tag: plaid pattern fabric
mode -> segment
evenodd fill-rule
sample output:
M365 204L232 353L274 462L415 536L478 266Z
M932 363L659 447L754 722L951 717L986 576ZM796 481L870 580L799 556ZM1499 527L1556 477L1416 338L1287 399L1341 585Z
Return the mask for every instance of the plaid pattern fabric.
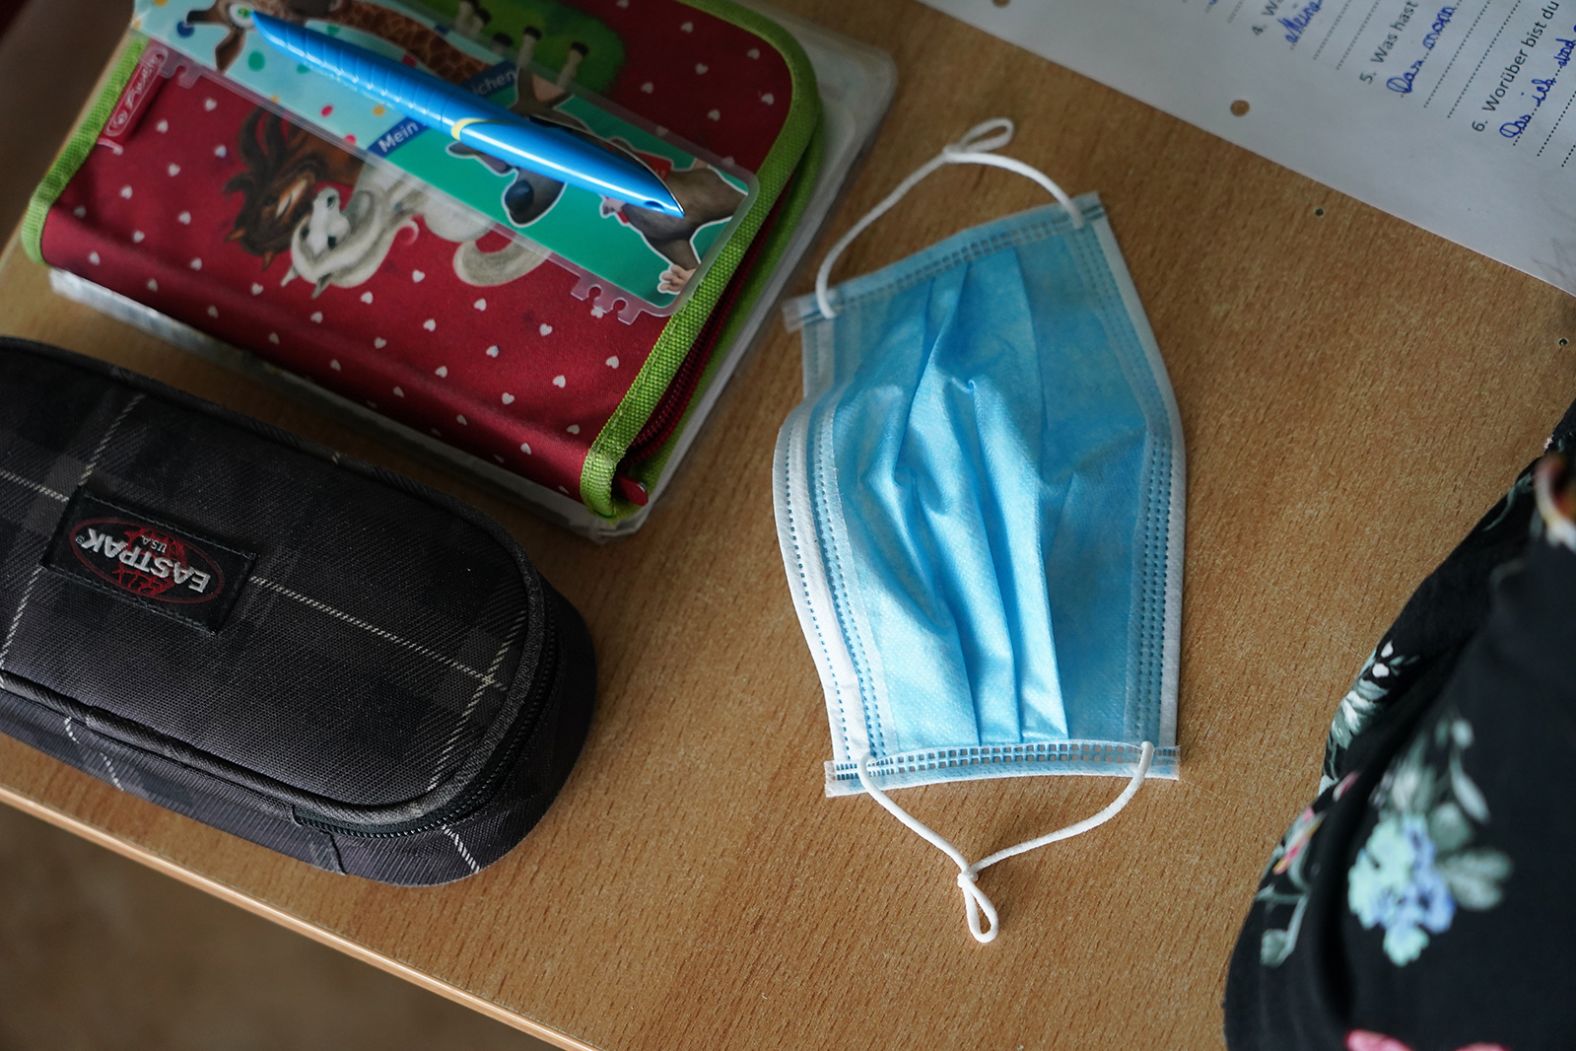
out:
M590 647L578 618L548 587L504 532L475 513L401 478L358 465L130 374L32 345L8 343L0 352L0 728L123 789L325 868L405 883L440 882L474 872L518 842L555 794L584 736L594 683ZM140 509L186 531L257 555L244 578L222 583L238 593L216 632L43 561L78 491L103 502Z

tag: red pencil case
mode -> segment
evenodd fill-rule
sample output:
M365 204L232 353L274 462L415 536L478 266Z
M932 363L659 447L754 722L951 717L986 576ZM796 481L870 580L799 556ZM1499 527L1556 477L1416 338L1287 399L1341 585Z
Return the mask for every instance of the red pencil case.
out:
M621 52L599 89L608 100L757 175L759 194L691 295L670 317L643 313L631 320L591 299L577 298L575 274L532 257L496 227L466 238L419 214L403 220L358 272L325 288L290 279L290 247L326 190L351 203L375 181L362 157L296 124L215 77L165 77L162 46L131 36L98 100L35 195L23 232L33 257L110 290L354 403L383 422L443 444L447 452L579 502L606 521L631 516L644 502L647 480L699 387L734 306L749 297L814 178L819 104L809 63L791 36L763 17L725 0L579 0L573 5L530 4L531 10L560 10L526 31L539 56L572 55L590 20ZM444 33L400 41L409 54L456 80L474 73L447 53ZM380 6L372 0L347 0L363 21Z

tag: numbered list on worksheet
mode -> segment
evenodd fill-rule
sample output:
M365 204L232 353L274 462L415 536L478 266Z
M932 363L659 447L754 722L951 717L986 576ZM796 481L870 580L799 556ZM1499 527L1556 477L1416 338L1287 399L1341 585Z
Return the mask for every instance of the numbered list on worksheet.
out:
M925 1L1384 210L1576 293L1576 4L1576 0L1463 0L1457 3L1411 0L1016 0L1005 7L968 0Z
M1406 97L1406 105L1464 131L1498 138L1561 167L1568 166L1576 149L1576 134L1564 126L1576 96L1576 71L1566 76L1576 47L1576 0L1507 0L1446 5L1405 0L1257 0L1217 0L1206 7L1217 14L1226 8L1225 23L1240 23L1253 37L1265 36L1316 63L1325 63L1375 90Z

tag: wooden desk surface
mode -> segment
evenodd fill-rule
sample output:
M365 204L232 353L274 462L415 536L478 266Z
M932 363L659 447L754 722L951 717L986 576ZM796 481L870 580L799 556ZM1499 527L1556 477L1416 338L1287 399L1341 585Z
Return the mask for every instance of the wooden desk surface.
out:
M504 520L590 621L602 658L601 704L584 756L557 804L523 845L483 875L447 888L406 891L324 874L130 798L9 741L0 741L0 792L7 801L569 1048L1217 1048L1224 964L1265 857L1314 786L1324 727L1349 678L1408 592L1533 454L1576 387L1574 303L1556 290L1398 222L1101 87L903 0L779 0L828 26L895 51L903 82L879 142L831 225L839 231L938 146L980 118L1007 113L1021 124L1015 154L1043 166L1071 190L1102 192L1171 372L1184 420L1190 467L1180 728L1183 780L1150 785L1111 827L994 868L983 878L1002 910L1002 938L983 948L966 936L950 864L866 799L822 799L820 765L830 749L819 687L786 590L773 528L768 462L778 424L800 396L797 341L775 331L738 376L667 500L637 537L599 549L397 454L321 415L50 295L44 274L12 248L0 266L0 328L114 360L457 493ZM1114 780L1012 779L908 791L903 802L975 856L1095 811L1116 791ZM847 255L848 275L891 261L969 224L1038 202L1033 186L1005 174L963 169L938 175Z

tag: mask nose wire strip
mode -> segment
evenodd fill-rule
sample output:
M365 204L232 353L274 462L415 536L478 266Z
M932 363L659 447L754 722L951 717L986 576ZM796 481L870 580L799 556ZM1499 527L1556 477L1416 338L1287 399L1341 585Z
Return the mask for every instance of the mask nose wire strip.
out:
M1129 804L1146 778L1154 756L1155 746L1146 740L1142 745L1140 759L1132 779L1113 801L1096 814L1047 834L998 851L975 863L969 863L957 847L906 811L875 783L868 770L869 754L862 756L857 763L857 775L861 784L873 799L912 831L938 849L958 866L957 883L963 895L966 919L971 935L983 945L995 939L999 928L997 910L987 895L979 887L977 881L979 872L1004 860L1089 831L1109 821ZM982 914L989 925L981 925Z
M1062 188L1041 171L1017 159L1001 156L993 152L1011 142L1016 127L1008 118L996 118L977 125L955 143L950 144L900 182L897 187L850 228L829 250L817 273L815 293L819 310L825 318L836 317L828 289L830 275L835 263L854 240L891 209L922 180L943 166L951 164L975 164L1003 169L1029 178L1053 196L1067 212L1076 228L1083 228L1085 221L1081 212Z

